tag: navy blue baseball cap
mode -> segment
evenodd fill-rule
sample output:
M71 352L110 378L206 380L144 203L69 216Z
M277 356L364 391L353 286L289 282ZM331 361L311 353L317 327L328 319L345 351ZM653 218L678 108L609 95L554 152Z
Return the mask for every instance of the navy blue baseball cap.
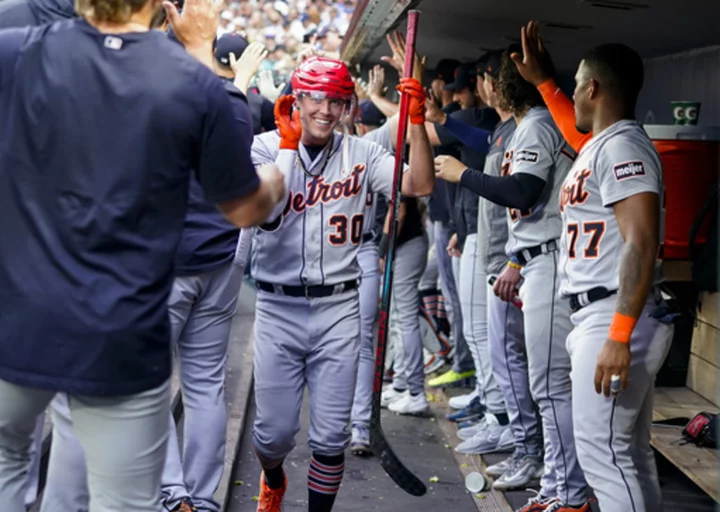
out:
M214 52L214 56L218 62L226 66L230 66L230 53L233 53L238 60L250 43L242 36L236 33L230 33L224 35L217 39Z
M455 69L453 82L450 83L444 86L444 90L453 91L459 91L465 88L474 88L477 82L476 69L476 63L466 63L460 65Z
M357 123L369 126L382 126L386 121L386 116L376 107L372 101L367 99L361 101L358 106L357 115L355 121Z
M501 58L504 50L498 50L487 53L480 62L483 68L478 67L478 71L481 72L486 73L496 80L498 77L501 64Z
M451 82L453 78L455 70L461 63L457 60L453 59L446 59L448 58L440 60L435 68L435 77L444 81L447 83Z

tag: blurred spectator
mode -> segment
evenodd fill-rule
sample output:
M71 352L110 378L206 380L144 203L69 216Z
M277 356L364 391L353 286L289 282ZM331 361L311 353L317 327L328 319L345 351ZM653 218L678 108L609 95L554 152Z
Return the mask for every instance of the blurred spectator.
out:
M218 38L226 34L240 33L249 43L259 42L267 48L269 55L261 65L260 70L270 70L276 84L287 82L295 66L298 55L312 42L317 48L331 55L337 55L356 5L356 0L230 0L222 13L218 33Z

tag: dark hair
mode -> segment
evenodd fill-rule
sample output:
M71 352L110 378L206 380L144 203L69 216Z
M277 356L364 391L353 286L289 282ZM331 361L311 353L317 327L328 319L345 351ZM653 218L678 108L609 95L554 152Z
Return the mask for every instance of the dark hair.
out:
M513 44L502 53L498 79L499 106L502 110L515 114L519 113L528 108L539 106L545 106L542 96L535 86L523 79L514 62L510 57L513 52L522 55L522 47L518 44ZM546 49L541 55L542 65L550 77L555 77L555 69L549 54Z
M149 0L75 0L75 9L78 14L83 17L98 22L122 23L127 22L134 13L142 9Z
M167 16L166 12L164 8L158 10L151 20L150 27L153 28L158 28L162 26L165 22L167 20Z
M592 75L608 93L612 97L618 100L627 112L634 112L638 95L643 86L644 78L644 67L642 59L636 51L625 45L616 43L610 43L597 46L588 51L582 61Z

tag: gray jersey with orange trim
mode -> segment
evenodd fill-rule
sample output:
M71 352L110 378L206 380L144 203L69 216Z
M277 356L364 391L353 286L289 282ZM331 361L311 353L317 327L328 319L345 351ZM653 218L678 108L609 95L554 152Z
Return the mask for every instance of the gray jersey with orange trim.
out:
M391 139L390 126L387 122L386 124L378 128L363 135L361 139L373 142L379 145L389 153L394 154L394 149ZM365 220L364 233L373 232L377 230L377 226L376 217L378 205L378 194L368 194L366 205L367 209L365 215Z
M280 140L278 131L256 135L252 148L252 159L255 166L275 162L283 169L290 166L289 197L283 212L276 220L257 228L253 243L252 274L256 280L280 285L335 285L361 276L355 253L361 243L365 225L367 193L381 193L389 197L391 192L394 166L394 157L377 144L352 136L348 138L348 171L343 166L343 134L334 134L333 142L312 161L301 143L298 153L278 149Z
M559 196L563 225L560 267L562 278L560 293L566 295L582 293L596 287L604 287L609 290L617 290L619 283L619 266L624 244L613 209L613 204L640 193L648 192L660 195L661 203L664 192L660 157L652 142L644 130L634 121L625 120L614 124L589 141L581 151L571 171L566 177ZM660 241L664 236L664 206L661 212Z
M560 237L562 228L559 207L559 191L565 177L572 165L575 153L564 140L547 109L542 107L533 107L525 116L518 125L507 147L503 161L503 175L522 173L528 173L545 181L545 186L540 197L534 206L528 210L508 209L509 236L505 251L510 255Z
M508 238L507 215L506 208L496 204L480 196L478 212L478 258L487 276L499 274L504 268L507 262L505 248ZM491 134L490 144L483 171L487 176L500 176L506 145L511 139L516 127L515 120L511 117L498 124Z

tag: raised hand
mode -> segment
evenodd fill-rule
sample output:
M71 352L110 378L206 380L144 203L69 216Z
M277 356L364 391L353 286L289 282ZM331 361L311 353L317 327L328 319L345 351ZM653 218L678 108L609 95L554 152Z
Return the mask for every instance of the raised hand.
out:
M408 112L410 123L416 125L425 123L425 111L426 95L424 90L418 80L414 78L401 78L400 83L397 87L397 90L403 94L408 94L410 98L408 108Z
M242 54L240 58L236 59L234 53L230 53L229 57L231 66L236 75L234 82L237 87L244 92L247 92L250 81L257 71L262 63L268 55L268 51L262 43L254 42L249 45Z
M429 90L428 95L428 99L431 101L426 101L425 105L426 111L425 115L426 121L436 123L444 124L446 118L446 114L442 111L437 102L433 92Z
M385 93L385 75L384 68L380 65L375 65L369 72L367 88L366 92L368 97L383 97Z
M274 112L275 122L280 134L281 140L279 145L280 149L288 149L297 151L302 133L302 127L299 111L292 112L292 107L295 101L294 97L290 95L286 95L279 98L275 105Z
M380 59L389 64L398 71L401 76L404 76L404 72L406 52L406 47L403 35L400 32L396 31L385 35L392 52L392 57L384 56ZM422 81L422 77L424 73L424 69L427 57L420 58L415 52L413 67L413 75L418 81Z
M544 57L544 49L536 21L530 21L526 26L521 28L521 41L523 56L516 52L512 53L510 57L516 65L519 72L526 81L536 86L551 78L550 71L546 67Z
M276 87L274 82L273 75L271 70L266 69L259 72L258 75L257 86L260 94L273 103L279 98L286 85L284 82Z
M187 48L201 46L208 44L212 45L217 33L219 22L220 13L223 7L223 3L212 0L185 0L182 15L178 12L177 8L171 1L164 1L163 6L166 12L173 31L182 44Z

